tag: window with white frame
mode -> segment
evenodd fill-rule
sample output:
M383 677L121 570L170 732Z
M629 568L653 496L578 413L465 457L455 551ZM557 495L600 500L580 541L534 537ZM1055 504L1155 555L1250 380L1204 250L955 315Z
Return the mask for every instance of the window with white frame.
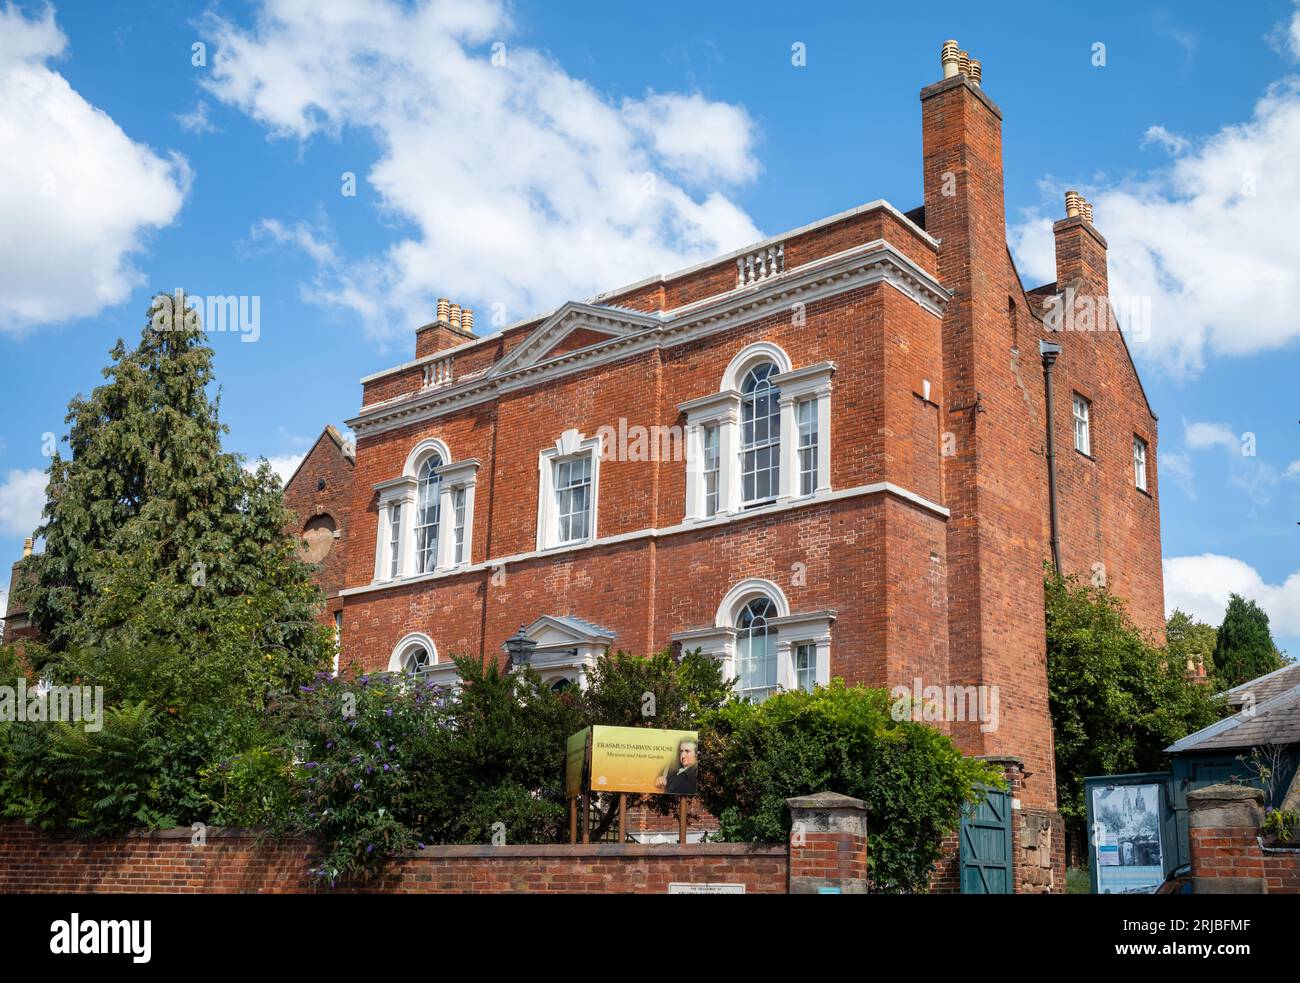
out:
M591 455L585 454L578 457L554 462L557 527L557 543L563 544L586 540L589 534L591 477Z
M1133 454L1135 487L1142 491L1148 491L1147 476L1147 454L1148 446L1146 441L1135 435L1133 442Z
M445 445L435 439L428 439L417 445L408 458L402 476L377 483L374 487L378 493L378 529L376 539L375 581L433 574L450 570L467 561L470 555L476 477L479 461L475 459L453 462ZM451 530L443 530L444 519L452 526Z
M793 665L796 689L811 693L817 684L817 646L811 642L800 642L793 647Z
M799 495L806 496L814 494L817 486L818 425L816 400L802 400L797 403L799 484Z
M774 692L777 685L777 629L768 623L779 614L771 598L763 596L749 601L740 611L736 621L736 666L738 674L737 691L739 696L757 702Z
M409 648L402 658L401 671L409 675L421 675L429 668L433 661L432 655L426 647L416 645Z
M397 504L389 508L388 576L390 579L398 577L400 573L401 545L401 506Z
M704 502L703 515L710 518L719 512L720 475L720 447L719 443L720 433L718 425L714 424L703 428L703 456Z
M1076 393L1073 398L1073 413L1075 449L1086 455L1091 456L1090 431L1090 401Z
M733 585L719 604L712 627L693 627L674 633L671 640L685 651L698 649L705 655L719 661L724 676L737 679L738 694L757 702L779 690L808 689L830 683L831 632L838 613L829 609L792 612L785 594L775 582L759 578L747 578Z
M741 384L741 464L742 502L746 507L775 500L780 492L780 451L781 437L780 390L770 381L779 372L772 362L763 362L749 370Z
M793 370L788 357L778 346L760 341L740 350L724 373L720 391L679 404L679 410L686 415L686 522L698 521L830 492L830 401L834 362L822 362Z
M426 458L420 468L417 484L416 515L415 533L416 537L416 555L415 574L432 572L438 564L438 543L441 512L441 493L438 469L443 463L440 456L435 453Z
M591 541L597 537L598 490L601 437L586 438L575 430L567 430L553 445L539 454L538 548L543 549Z
M461 487L454 490L453 495L454 527L454 563L459 564L465 562L465 540L466 504L467 488Z

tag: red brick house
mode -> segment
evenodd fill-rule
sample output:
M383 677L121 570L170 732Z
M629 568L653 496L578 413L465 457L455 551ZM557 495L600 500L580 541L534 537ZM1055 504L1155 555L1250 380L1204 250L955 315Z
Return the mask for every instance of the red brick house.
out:
M340 593L344 585L347 546L351 524L351 501L355 463L355 450L334 426L328 425L285 484L284 495L286 505L295 513L296 523L292 531L301 541L301 558L319 567L316 578L327 602L320 618L341 633L343 603Z
M980 85L980 66L945 44L944 79L921 90L924 203L909 213L878 200L695 266L575 301L481 339L472 333L472 314L440 300L437 320L417 330L415 360L364 378L362 409L348 424L358 436L342 599L344 657L372 670L417 668L450 679L452 653L503 658L502 643L522 624L539 645L536 662L548 680L577 682L605 645L645 654L675 644L713 654L752 696L836 678L880 686L997 687L1000 719L939 721L968 753L1020 759L1016 805L1056 822L1052 742L1045 672L1042 565L1057 550L1063 570L1109 582L1149 634L1163 638L1156 419L1110 310L1105 239L1092 223L1091 207L1073 192L1056 228L1057 281L1024 290L1006 242L1000 110ZM1052 461L1049 469L1044 365L1053 344Z

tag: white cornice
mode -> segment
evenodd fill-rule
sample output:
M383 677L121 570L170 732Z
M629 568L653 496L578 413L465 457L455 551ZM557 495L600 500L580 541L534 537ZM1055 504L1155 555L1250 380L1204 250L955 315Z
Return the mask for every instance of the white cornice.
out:
M588 306L603 306L606 301L646 287L669 282L715 266L727 264L738 258L874 210L885 211L932 249L939 250L939 241L910 219L900 210L884 199L877 199L747 245L731 252L669 273L659 274L603 292L589 299ZM480 345L497 343L503 333L532 324L539 324L564 309L562 307L531 315L504 326L492 334L364 376L361 380L363 385L394 373L426 364L448 355L453 355Z
M649 538L659 538L725 526L755 518L840 500L878 494L887 494L908 502L944 519L951 515L948 509L915 493L888 482L876 483L780 502L734 514L680 523L669 527L649 528L597 538L579 543L491 558L484 562L393 580L386 580L340 590L339 596L356 596L384 590L395 590L463 574L486 571L525 561L561 556L588 549Z
M493 400L503 393L528 387L654 349L687 343L769 315L772 307L796 302L805 304L874 283L887 283L939 318L951 294L929 273L923 270L885 240L876 240L820 259L759 282L661 314L650 327L536 364L524 364L501 373L399 397L364 407L347 425L359 436L374 434L441 416L455 410ZM625 313L610 311L611 318Z

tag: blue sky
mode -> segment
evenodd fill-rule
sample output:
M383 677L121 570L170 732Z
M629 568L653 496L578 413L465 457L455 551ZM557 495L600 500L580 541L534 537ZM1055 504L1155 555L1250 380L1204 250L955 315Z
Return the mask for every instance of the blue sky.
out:
M1008 231L1028 286L1052 278L1046 223L1059 215L1066 186L1085 192L1111 245L1112 290L1153 300L1150 338L1132 345L1158 415L1167 597L1217 624L1229 589L1252 595L1270 612L1280 645L1300 653L1300 400L1295 399L1300 323L1290 304L1300 277L1300 17L1288 1L1224 7L1214 3L882 5L517 3L279 2L203 4L142 0L132 3L0 4L0 558L17 557L40 508L43 434L61 433L68 397L94 387L116 337L137 338L151 295L162 289L260 298L259 335L213 334L231 448L289 468L327 422L342 423L359 405L358 377L413 356L413 328L431 319L436 295L476 308L479 332L881 197L906 210L921 202L918 89L939 77L938 48L950 36L983 62L984 88L1003 108Z

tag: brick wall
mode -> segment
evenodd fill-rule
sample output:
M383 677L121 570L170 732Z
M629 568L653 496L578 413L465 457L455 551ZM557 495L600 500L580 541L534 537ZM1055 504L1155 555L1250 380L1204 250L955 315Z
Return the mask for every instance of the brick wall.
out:
M1188 793L1191 878L1195 893L1222 894L1300 894L1300 846L1270 844L1262 834L1264 796L1260 790L1239 785L1215 785Z
M394 859L379 880L341 885L342 890L360 892L443 893L666 893L672 883L743 884L747 893L813 893L830 888L846 893L865 893L868 865L867 813L862 801L830 792L787 800L793 823L789 844L625 844L486 846L435 846ZM254 831L209 828L198 843L189 828L140 833L99 842L42 833L20 823L0 824L0 893L287 893L311 890L312 841L297 837L277 842L261 841Z
M295 515L290 533L303 541L304 558L319 564L316 580L327 600L322 619L328 624L334 624L334 612L342 610L343 604L338 595L345 583L347 559L353 526L352 498L354 489L354 461L345 451L341 435L330 426L320 436L285 487L284 496L286 505ZM331 523L337 532L332 540L318 538Z
M786 893L790 857L784 845L711 844L665 845L609 845L581 846L437 846L396 859L382 879L369 883L343 885L336 889L353 892L442 893L666 893L670 882L741 883L748 893ZM190 829L171 830L92 842L46 835L19 824L0 825L0 893L296 893L313 889L307 873L313 848L308 840L292 840L276 844L259 842L255 832L209 828L205 846L193 846Z

